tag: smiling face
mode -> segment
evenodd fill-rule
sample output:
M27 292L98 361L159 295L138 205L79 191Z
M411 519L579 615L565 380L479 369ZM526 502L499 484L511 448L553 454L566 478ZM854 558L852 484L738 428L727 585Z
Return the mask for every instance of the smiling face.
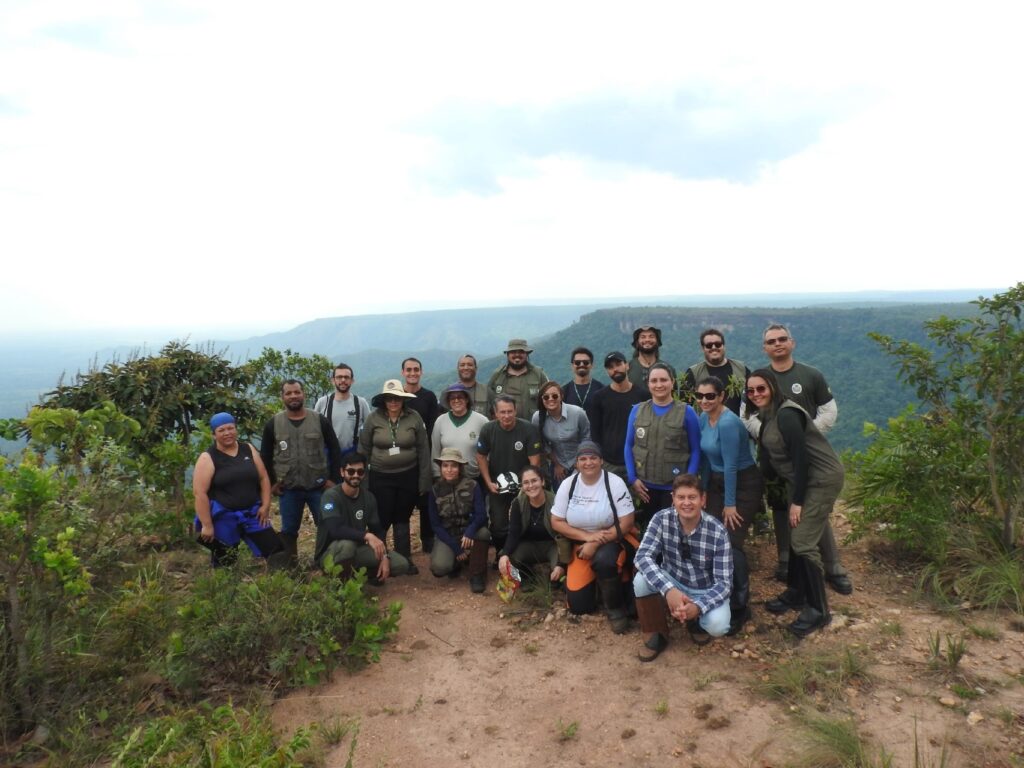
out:
M403 366L402 371L403 377L407 385L414 387L418 386L422 373L421 365L417 362L412 360L407 360Z
M514 370L521 370L527 366L528 353L521 350L508 351L507 355L508 367Z
M556 416L561 413L561 399L562 399L560 386L555 382L547 382L541 389L539 393L541 404L545 410L549 415Z
M673 381L667 370L663 368L653 368L649 374L647 385L654 401L660 405L665 404L671 399Z
M639 351L645 354L654 354L657 350L657 334L652 330L642 330L638 335L637 340L637 344Z
M674 489L672 493L672 500L673 506L681 522L685 528L692 528L700 518L700 514L705 502L705 495L697 488L682 485Z
M603 460L595 454L585 454L576 458L576 465L581 477L589 483L591 483L600 477L601 472L603 465Z
M345 484L354 489L358 489L365 475L366 469L365 463L348 464L342 469L343 480Z
M746 394L749 401L761 411L772 402L772 393L769 383L763 378L759 376L752 376L747 379L746 390Z
M477 371L477 366L475 361L472 357L464 356L457 362L457 371L460 382L467 384L471 384L475 382Z
M354 381L354 377L351 369L345 368L335 368L333 375L333 381L336 391L340 394L344 394L348 393Z
M697 387L696 393L700 409L704 412L709 413L715 413L722 408L724 401L724 393L718 393L713 385L703 384Z
M229 423L218 427L213 431L213 435L218 448L223 449L233 447L237 442L237 426L233 423Z
M521 488L531 501L537 501L544 498L544 490L543 479L538 471L531 467L522 471Z
M440 462L440 473L443 480L450 483L455 482L460 477L462 465L459 462L447 460Z
M468 398L464 393L458 392L450 393L447 399L450 412L457 418L460 418L466 414L468 410Z
M713 334L709 334L704 337L702 344L703 353L706 361L709 366L716 367L723 365L725 358L725 347L723 337Z

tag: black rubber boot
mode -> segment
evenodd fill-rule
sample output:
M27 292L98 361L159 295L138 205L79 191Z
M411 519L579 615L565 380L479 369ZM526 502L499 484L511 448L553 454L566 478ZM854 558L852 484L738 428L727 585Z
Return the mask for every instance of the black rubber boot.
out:
M664 599L659 593L647 596L635 598L635 601L641 632L644 637L644 644L638 652L638 659L642 662L651 662L668 646L668 633L667 610Z
M789 631L795 635L802 638L829 624L831 620L828 605L824 574L814 563L807 559L801 557L805 577L807 602L797 619L788 626Z
M598 586L612 630L615 634L623 634L628 630L629 620L625 609L622 582L617 578L617 577L598 580Z
M730 596L730 628L727 633L729 637L737 634L751 617L751 611L749 607L749 567L745 552L741 549L733 548L733 577L732 590Z
M298 568L297 539L297 535L283 532L279 534L285 556L284 560L289 568Z
M474 541L474 542L469 554L468 563L469 584L472 592L478 594L483 593L486 588L486 577L489 542L485 541Z
M800 610L806 602L805 574L803 568L803 559L790 550L788 559L787 586L785 590L775 598L766 602L765 607L768 612L775 614L783 614L791 610Z

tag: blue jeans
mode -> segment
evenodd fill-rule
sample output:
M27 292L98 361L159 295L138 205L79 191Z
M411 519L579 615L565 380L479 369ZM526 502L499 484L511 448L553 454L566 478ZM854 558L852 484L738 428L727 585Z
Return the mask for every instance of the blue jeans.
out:
M710 635L717 637L724 636L730 629L731 614L729 602L725 603L699 616L698 621L701 627ZM633 581L635 596L639 598L659 593L647 582L642 573L638 571L635 576ZM701 598L710 590L701 590L685 586L666 571L665 576L671 581L673 585L693 600Z
M281 515L281 533L292 536L297 536L300 528L304 507L308 505L312 514L315 523L319 526L320 518L320 506L323 489L302 489L290 488L283 489L279 498L279 507Z

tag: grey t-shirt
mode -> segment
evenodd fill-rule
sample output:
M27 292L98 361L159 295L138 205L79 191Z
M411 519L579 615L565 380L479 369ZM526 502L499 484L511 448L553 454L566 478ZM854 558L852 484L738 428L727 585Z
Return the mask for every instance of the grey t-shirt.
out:
M370 411L369 405L364 398L350 394L348 399L342 401L334 400L331 410L331 422L343 453L354 448L358 439L358 434L355 430L357 418L356 407L359 408L358 420L360 433ZM313 410L323 415L327 416L329 399L333 399L333 395L326 395L317 400Z

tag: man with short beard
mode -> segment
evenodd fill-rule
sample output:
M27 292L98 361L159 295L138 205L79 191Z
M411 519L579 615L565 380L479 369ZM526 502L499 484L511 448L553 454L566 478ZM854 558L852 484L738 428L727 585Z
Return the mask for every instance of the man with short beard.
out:
M741 394L749 371L746 365L740 361L726 357L725 337L722 332L714 328L707 328L700 334L700 345L704 356L704 360L691 366L684 375L683 389L689 401L693 403L693 395L699 382L707 376L713 376L721 382L726 394L725 406L739 416L742 402Z
M592 418L591 413L593 406L593 400L604 384L592 378L592 369L594 357L590 349L581 346L576 348L572 351L570 360L573 371L573 379L562 386L563 402L567 404L582 407L587 414L588 420Z
M282 523L280 537L292 564L297 563L297 540L304 509L308 505L315 522L319 522L322 493L340 479L341 451L333 428L324 416L306 409L303 386L297 379L287 379L282 386L282 400L286 408L268 421L263 431L260 453L272 485L271 492L278 497Z
M370 411L370 407L365 398L355 395L350 391L354 381L353 369L345 363L338 363L333 370L332 379L335 389L334 395L325 395L317 400L314 410L327 418L334 429L343 454L355 449L360 431Z
M366 569L368 582L372 584L381 584L391 575L403 575L408 571L409 561L397 552L387 552L385 541L386 535L380 521L375 497L361 486L368 466L364 454L353 451L346 455L342 472L342 483L328 490L323 494L315 546L314 562L323 568L329 560L342 568L341 578L349 577L353 570L361 567Z
M651 395L647 389L630 381L628 377L628 364L622 352L616 351L605 356L604 366L611 383L594 394L592 399L591 438L601 446L604 459L604 468L623 479L627 479L624 452L628 419L633 405L650 399Z
M489 396L487 385L476 380L478 368L477 362L474 356L467 353L457 360L457 369L458 381L468 392L472 402L472 410L489 418L491 417L488 404Z
M421 361L411 356L402 361L402 371L404 382L403 388L405 392L414 395L414 399L407 402L407 406L418 413L423 420L429 438L440 411L440 407L435 393L420 385L423 369ZM427 510L428 497L426 493L418 496L416 506L419 512L421 546L424 552L431 553L434 541L434 536Z
M542 369L529 363L529 354L533 351L524 339L511 339L506 348L507 363L495 371L488 383L490 409L494 412L494 403L499 396L511 397L515 404L517 417L529 421L537 410L537 397L540 387L550 379Z
M656 362L663 362L660 358L660 348L662 344L662 334L659 328L649 325L645 325L634 329L632 345L635 351L633 357L629 363L628 378L635 385L646 387L650 369ZM669 371L674 383L678 380L674 368L669 366Z

